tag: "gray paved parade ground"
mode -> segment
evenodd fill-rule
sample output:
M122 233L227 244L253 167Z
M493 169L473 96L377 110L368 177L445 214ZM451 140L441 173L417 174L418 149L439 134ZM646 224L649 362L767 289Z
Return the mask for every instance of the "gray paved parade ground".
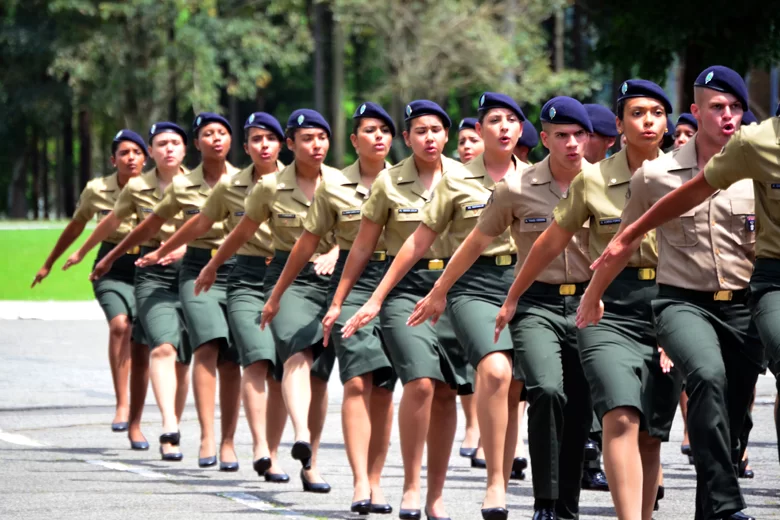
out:
M251 438L242 413L237 439L240 472L231 474L199 469L196 463L199 429L191 399L182 424L182 449L186 458L180 463L162 463L156 453L160 419L150 390L144 417L144 430L152 449L148 452L131 452L124 434L111 433L109 423L113 416L113 400L106 351L107 326L100 320L76 321L0 320L0 518L102 518L165 518L210 519L220 515L242 518L244 514L260 518L347 518L356 516L346 512L351 499L351 475L343 447L340 418L341 385L335 375L331 380L329 409L320 464L322 473L334 489L329 495L312 495L301 492L297 463L288 456L293 434L289 423L283 440L281 463L293 479L286 485L272 485L258 479L251 469ZM764 375L759 381L755 420L749 451L756 479L741 481L750 513L760 519L780 518L780 473L772 415L774 395L772 380ZM695 477L693 469L678 451L683 429L678 415L670 443L664 445L662 456L665 472L666 496L654 518L693 519ZM484 471L471 469L467 460L457 457L457 447L464 431L461 419L445 491L448 510L454 520L477 519L484 485ZM384 479L385 494L396 512L401 498L402 470L398 437L395 427ZM511 483L509 494L510 518L531 518L532 496L529 472L528 480ZM582 518L607 518L615 516L608 493L582 492ZM400 384L396 389L396 402L401 396Z

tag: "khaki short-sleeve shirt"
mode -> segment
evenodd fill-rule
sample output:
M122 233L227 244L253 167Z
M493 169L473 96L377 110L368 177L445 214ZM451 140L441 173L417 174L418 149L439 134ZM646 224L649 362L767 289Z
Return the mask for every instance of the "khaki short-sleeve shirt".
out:
M112 211L121 191L118 182L118 172L107 176L93 179L88 182L81 194L78 203L73 219L86 224L97 214L99 222ZM119 227L106 238L107 242L118 244L128 235L137 224L138 220L134 215L123 218Z
M174 218L179 212L183 212L183 217L186 222L200 214L203 206L213 188L205 181L201 164L187 175L179 175L174 177L172 182L165 191L163 199L154 208L155 214L167 220ZM223 241L225 236L224 221L214 221L210 230L197 239L191 242L189 246L206 249L217 249ZM238 173L238 169L227 163L226 172L223 177L229 177Z
M304 222L304 228L312 234L322 237L333 231L340 250L350 250L357 236L362 216L362 205L368 198L370 188L361 183L359 161L356 162L342 170L338 176L334 175L329 182L322 182L317 189L311 206ZM376 247L376 251L385 251L384 237L380 237Z
M555 221L564 229L573 233L579 231L585 223L589 224L590 233L589 242L590 255L593 260L599 257L620 227L622 211L625 203L631 177L625 148L616 154L594 165L585 166L572 182L567 193L554 210ZM643 238L639 249L632 256L627 266L641 268L655 268L657 263L657 247L654 229Z
M396 256L405 241L423 221L423 213L427 205L431 203L433 198L433 192L425 188L420 180L413 155L379 175L372 185L369 197L362 209L362 216L385 227L385 242L389 256ZM448 258L452 253L451 243L446 232L439 234L431 247L424 255L424 259L437 259ZM442 179L453 172L462 175L464 166L455 160L442 156Z
M712 158L704 168L705 179L713 188L724 189L742 179L752 179L754 183L757 234L756 239L756 256L767 258L780 258L780 118L773 117L757 125L743 126L730 140L721 152Z
M153 209L163 198L163 191L160 186L156 168L130 180L121 192L114 206L113 211L116 217L123 219L134 216L138 219L139 224L153 213ZM166 221L154 237L141 245L158 248L162 242L168 240L176 230L180 228L183 223L183 213L179 212L171 219ZM179 175L185 175L190 172L181 166Z
M552 175L548 157L521 172L511 174L498 183L492 197L479 219L478 227L480 231L490 236L497 236L509 229L517 247L518 261L515 270L517 274L538 237L549 227L553 220L553 211L564 195ZM539 276L538 281L554 284L580 283L590 279L590 260L588 252L589 231L587 227L580 227L564 250Z
M657 231L658 249L657 283L700 291L739 290L747 287L752 271L754 259L755 227L753 184L748 179L733 184L727 189L719 191L699 206L659 227ZM629 196L621 218L628 224L634 222L661 198L698 174L696 143L695 137L676 151L645 163L634 175L630 184Z
M495 188L496 184L487 172L484 163L484 155L480 154L462 168L449 172L435 187L431 203L426 206L423 215L423 224L440 234L449 227L448 235L450 238L453 251L459 247L474 228ZM509 229L505 228L502 232L498 233L493 241L483 252L484 256L508 255L517 252ZM513 157L518 172L530 166Z

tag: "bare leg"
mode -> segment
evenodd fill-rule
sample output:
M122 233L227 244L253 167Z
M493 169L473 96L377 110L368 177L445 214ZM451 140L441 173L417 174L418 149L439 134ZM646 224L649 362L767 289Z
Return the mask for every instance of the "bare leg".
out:
M688 398L687 393L683 390L680 395L680 410L683 418L684 430L684 437L681 446L690 446L690 442L688 432L687 422L688 408Z
M523 423L524 418L527 405L527 401L519 401L519 393L517 399L519 402L517 409L517 439L515 453L514 457L521 458L526 457L525 447L522 439ZM524 383L520 382L520 392L522 392L523 384Z
M512 463L519 450L517 445L522 443L520 430L522 422L522 414L525 408L525 402L520 402L520 406L516 405L520 398L524 384L523 382L512 379L510 384L508 396L507 407L508 412L507 419L507 427L504 454L504 462L503 467L505 483L505 490L508 485L512 470Z
M447 383L436 382L435 391L432 403L429 423L437 425L435 429L428 428L427 437L427 450L428 457L426 510L433 517L447 517L443 499L443 490L457 424L456 393Z
M419 509L421 500L421 488L420 475L423 455L431 417L431 408L434 395L435 382L427 377L408 382L403 388L403 394L400 402L398 418L401 450L404 472L404 481L401 508L406 509Z
M265 360L251 364L244 369L242 384L244 408L247 420L253 440L253 461L270 455L266 435L267 430L265 422L267 417L266 400L266 378L269 364Z
M176 361L175 364L176 382L175 399L175 413L177 420L177 424L181 423L181 418L183 414L185 407L190 384L190 366Z
M150 355L148 347L131 341L130 403L129 414L129 428L128 435L130 440L139 441L145 440L141 430L141 422L149 381L149 359Z
M383 470L389 447L393 420L393 393L387 389L374 387L371 393L370 404L371 428L371 439L368 454L368 477L371 489L372 502L376 504L385 504L386 500L380 486L381 474Z
M312 392L310 376L313 362L311 348L293 355L285 362L282 386L283 396L294 430L295 441L311 442L311 434L309 430L309 410L312 397Z
M369 499L371 495L371 489L368 474L368 456L372 433L372 425L370 421L370 402L373 384L372 374L368 373L350 379L344 385L344 395L342 405L342 426L347 455L353 474L353 502Z
M640 520L642 516L643 487L642 482L643 477L642 460L639 448L639 416L636 409L627 407L620 407L609 411L602 418L603 429L604 467L610 486L610 490L617 515L619 520Z
M327 413L328 396L327 387L327 382L317 377L312 376L310 379L311 385L311 401L309 409L308 422L308 427L311 434L311 444L312 448L311 469L306 470L306 478L312 483L324 482L318 471L317 466L319 447L322 433Z
M275 380L270 373L267 378L268 391L266 415L266 435L269 451L269 455L272 460L272 465L268 472L272 473L283 473L278 463L278 450L287 420L287 409L285 405L282 393L282 383Z
M660 439L651 437L645 432L639 432L639 447L642 464L643 475L642 504L642 516L643 520L651 520L661 474L660 459L661 443Z
M237 427L241 401L241 371L239 365L233 362L223 362L218 365L219 378L221 429L220 458L221 462L235 462L237 458L235 451L234 440Z
M216 393L216 378L218 355L218 342L207 342L194 351L193 379L195 402L201 430L201 440L199 454L199 458L208 457L215 455L215 443L214 420Z
M178 431L179 420L176 413L177 377L175 368L176 362L176 350L171 344L163 344L151 350L150 359L150 373L153 392L162 417L162 433L173 433ZM166 444L162 446L165 453L175 453L179 451L179 447Z
M480 433L477 416L476 405L476 400L473 394L460 396L461 404L465 418L465 434L464 439L461 445L461 448L476 448L480 437Z
M127 315L118 315L109 321L109 360L116 400L115 416L112 422L128 422L129 410L129 398L128 385L131 362L131 353L130 342L132 327Z

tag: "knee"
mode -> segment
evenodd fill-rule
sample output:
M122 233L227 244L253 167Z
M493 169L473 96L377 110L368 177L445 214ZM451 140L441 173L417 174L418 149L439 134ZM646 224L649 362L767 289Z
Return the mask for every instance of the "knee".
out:
M410 399L412 399L418 402L429 401L433 399L435 391L435 385L432 379L425 378L421 378L408 382L404 387L404 396Z
M176 352L173 346L169 344L163 344L158 346L151 350L150 358L154 361L158 361L162 360L167 359L176 355Z
M128 317L124 315L120 315L112 319L109 323L109 332L112 339L122 339L130 334L131 329L131 325Z
M456 407L456 402L457 392L448 385L443 383L437 383L434 390L433 401L434 406L440 409L450 409L454 410Z
M721 364L714 364L712 365L699 367L693 371L688 376L686 384L689 394L702 391L721 390L725 390L727 382L725 367Z
M371 383L363 376L357 376L348 380L344 385L344 397L357 397L366 395L371 388Z
M603 427L605 434L609 433L610 437L617 437L630 434L636 431L638 432L639 426L639 413L633 408L621 407L609 411L602 418Z
M218 358L219 351L218 347L211 343L201 345L194 353L193 358L195 362L201 364L206 363L210 365L216 365Z
M512 367L504 353L494 353L487 356L479 363L477 371L477 377L480 383L480 391L486 391L491 393L495 393L501 389L507 389L512 380Z

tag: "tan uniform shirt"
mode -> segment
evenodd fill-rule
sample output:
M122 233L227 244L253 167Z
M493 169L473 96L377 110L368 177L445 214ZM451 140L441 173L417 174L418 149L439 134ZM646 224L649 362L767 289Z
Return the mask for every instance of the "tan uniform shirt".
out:
M549 227L553 220L553 212L563 196L558 185L551 174L548 157L543 160L521 172L511 174L498 183L491 199L479 219L478 227L481 232L491 236L497 236L510 228L512 236L517 247L518 261L515 270L517 274L538 237ZM538 277L538 281L553 284L563 284L584 282L590 279L590 260L588 256L588 227L580 227L564 250Z
M362 217L361 212L362 205L368 198L370 189L361 183L359 161L343 169L338 176L334 175L328 182L322 182L317 189L311 206L304 222L304 228L311 233L318 236L326 236L329 232L334 231L337 242L341 250L350 250L357 236ZM376 245L376 251L386 251L383 235Z
M756 198L756 221L757 227L756 256L767 258L780 258L780 118L774 116L758 125L743 126L730 140L721 152L712 158L704 168L704 176L711 186L720 189L725 189L740 179L753 179Z
M234 229L245 214L245 200L256 184L254 180L254 165L250 165L234 175L223 177L208 197L203 206L202 213L215 222L224 221L226 236ZM263 222L249 241L242 245L236 254L252 256L273 256L272 240L270 228L267 222ZM258 181L268 189L274 190L276 183L276 173L269 173L261 177Z
M73 219L83 223L89 222L96 214L99 222L111 212L120 194L120 190L118 182L118 172L107 176L96 178L88 182L81 194L78 203ZM137 224L138 220L133 216L123 218L119 227L110 235L106 238L107 242L118 244L128 235Z
M573 180L569 189L554 211L554 219L562 228L574 233L580 230L584 223L589 222L590 235L589 240L590 257L594 260L599 257L620 227L622 210L624 206L631 176L625 148L616 154L594 165L587 165ZM653 268L657 265L657 246L654 230L643 238L639 250L632 254L628 267Z
M163 191L160 186L156 167L138 177L132 178L120 193L113 210L116 217L122 219L134 216L141 222L153 213L153 208L163 199ZM179 212L171 219L166 221L154 237L141 245L158 248L162 242L168 240L176 230L180 228L184 221L183 213ZM180 174L186 175L190 172L186 168L180 167Z
M168 220L174 218L179 212L183 213L185 223L199 214L212 189L205 181L201 164L187 175L175 176L172 182L165 191L163 199L154 207L154 213L160 217ZM217 249L223 241L225 234L223 221L215 221L211 229L202 236L188 244L189 246L206 249ZM228 177L238 173L238 169L226 162L226 172L222 177Z
M726 190L720 191L692 210L658 228L657 233L658 249L657 283L700 291L739 290L747 287L752 271L754 258L755 224L753 189L751 181L745 180L736 183ZM691 179L698 173L695 139L692 139L678 150L646 163L636 171L630 183L629 196L622 217L626 224L634 222L662 197Z
M434 190L432 202L426 206L423 215L423 224L440 234L450 225L448 235L451 241L453 252L460 246L476 225L491 195L495 191L496 184L487 172L484 163L484 155L480 154L461 169L454 170L443 177ZM508 255L517 252L507 225L502 231L496 234L495 238L482 254L486 256ZM518 172L530 166L513 157Z
M388 256L396 256L406 239L412 235L422 221L425 208L433 199L432 192L424 187L420 180L413 156L411 156L379 175L372 185L371 192L363 207L363 216L376 223L384 226L385 240ZM448 258L452 253L451 244L447 233L440 233L431 247L424 255L423 259L439 259ZM463 164L442 155L442 179L451 173L462 176L466 175Z
M255 222L262 223L269 220L273 246L274 250L287 252L291 251L296 241L304 231L304 222L311 204L299 187L296 180L295 161L278 173L275 188L269 185L257 186L250 193L246 200L246 216ZM335 243L332 233L322 236L315 253L317 255L329 252ZM338 170L323 164L321 168L321 183L330 182L341 174Z

